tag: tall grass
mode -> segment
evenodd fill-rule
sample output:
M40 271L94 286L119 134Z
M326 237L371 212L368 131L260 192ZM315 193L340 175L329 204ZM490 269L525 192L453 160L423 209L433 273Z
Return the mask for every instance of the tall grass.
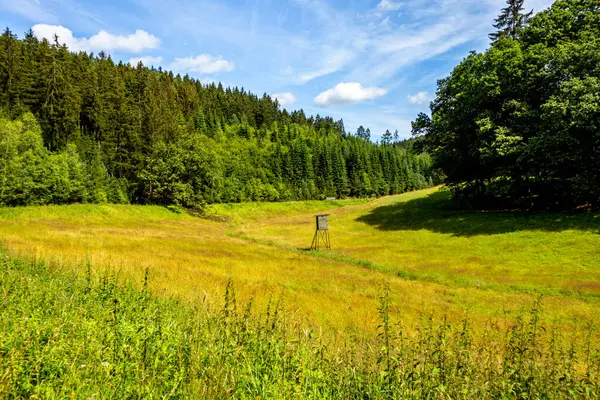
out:
M146 271L140 290L119 281L118 276L110 271L96 278L88 269L87 276L77 277L39 262L28 262L1 256L0 267L0 392L3 398L356 398L600 398L600 345L596 328L591 325L584 331L565 334L544 322L542 300L536 301L505 329L491 320L481 334L474 333L468 315L460 323L451 324L443 316L423 315L419 323L409 326L402 324L402 310L390 302L389 287L383 286L379 298L379 323L371 340L332 340L303 325L284 305L284 299L271 299L265 309L254 310L252 301L242 303L237 298L234 285L230 282L219 305L203 301L193 304L151 295L147 289L152 276Z
M569 216L556 214L518 215L503 213L468 213L444 207L445 199L432 189L360 203L354 200L313 202L223 204L208 220L154 206L82 205L14 208L0 208L0 242L13 256L36 257L82 271L78 264L89 260L95 267L109 265L119 268L123 277L139 279L146 266L152 271L150 289L194 301L203 290L211 300L221 297L227 280L233 279L239 299L246 301L254 294L256 307L264 308L270 291L285 292L286 303L316 325L338 330L340 335L362 331L369 335L376 323L378 286L384 281L389 282L392 301L403 305L402 319L406 323L416 321L420 312L425 308L447 313L449 320L456 322L467 307L477 331L487 318L501 318L529 304L535 296L544 293L545 320L562 324L566 330L581 329L600 314L600 236L592 232L597 218L592 214ZM330 212L332 251L306 252L314 233L314 212ZM504 231L514 226L515 231L508 233L479 234L493 230ZM372 213L378 218L359 221ZM458 235L448 234L454 226Z

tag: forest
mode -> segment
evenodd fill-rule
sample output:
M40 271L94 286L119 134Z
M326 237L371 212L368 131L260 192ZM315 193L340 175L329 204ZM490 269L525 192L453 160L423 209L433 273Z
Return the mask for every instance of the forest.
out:
M600 3L596 0L558 0L548 9L533 16L523 8L523 0L511 0L496 21L497 32L491 33L492 45L483 53L472 52L445 78L439 81L435 99L431 103L431 117L422 112L413 123L413 134L420 138L420 145L429 151L437 168L441 168L446 176L446 183L457 197L470 207L479 208L538 210L598 209L600 205Z
M79 202L101 203L174 204L193 208L208 203L255 201L273 201L376 196L400 193L433 185L437 180L428 154L413 153L411 141L402 142L388 131L377 144L370 141L370 130L361 126L354 135L346 132L343 122L320 116L307 117L302 110L288 112L266 93L261 98L240 88L225 88L220 84L205 85L195 79L154 68L114 61L105 53L72 52L56 38L54 43L37 39L31 30L21 40L7 28L0 39L0 205L65 204Z

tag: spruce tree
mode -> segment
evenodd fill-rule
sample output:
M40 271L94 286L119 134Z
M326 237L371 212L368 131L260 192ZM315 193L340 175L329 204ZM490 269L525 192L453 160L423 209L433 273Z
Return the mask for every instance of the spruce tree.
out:
M496 32L489 34L489 38L494 42L498 41L501 38L506 37L514 39L518 39L520 31L527 25L529 20L533 13L533 10L527 13L523 13L524 8L523 6L524 0L507 0L507 7L503 8L500 15L495 20L496 24L492 25L498 30Z
M405 149L398 146L380 146L370 141L370 130L360 126L356 136L346 134L343 121L324 116L307 117L302 110L290 112L278 109L277 103L267 95L259 97L242 89L213 84L205 85L194 79L138 64L115 63L107 53L70 52L56 37L51 41L39 39L30 30L21 41L9 29L0 34L0 116L8 119L0 122L0 204L18 205L81 202L122 202L194 205L198 201L213 202L255 200L283 200L395 193L399 190L396 159L402 159L418 172L425 170L411 164L417 162L404 156ZM3 126L12 126L12 120L19 116L26 125L34 124L36 140L35 152L11 154L16 142Z
M17 40L17 36L12 33L7 27L0 38L0 104L3 106L14 107L18 100L18 94L15 90L15 85L18 80L20 67L19 61L20 57L20 48L21 42Z
M382 136L381 143L385 145L388 145L392 143L392 138L393 138L392 134L388 129Z
M359 138L364 139L366 137L366 133L365 129L362 125L357 129L356 136Z

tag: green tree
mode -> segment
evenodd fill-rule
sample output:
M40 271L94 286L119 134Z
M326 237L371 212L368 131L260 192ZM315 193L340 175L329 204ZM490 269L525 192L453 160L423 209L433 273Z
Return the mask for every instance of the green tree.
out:
M382 139L381 140L382 144L387 145L391 144L393 139L393 136L389 129L386 129L386 132L382 135Z
M393 168L404 168L404 164L389 161L392 156L370 140L370 130L360 127L358 137L347 134L343 121L324 116L306 116L303 110L289 112L279 108L277 102L265 94L259 97L241 88L225 88L220 84L205 85L195 79L159 69L113 61L107 53L72 52L56 38L52 41L38 40L30 30L21 41L8 28L0 38L0 114L2 118L2 145L0 203L16 205L78 202L154 203L192 206L208 202L259 200L269 201L382 194L401 189L391 182L400 175ZM416 171L415 160L387 145L397 158ZM420 180L417 173L409 179Z
M515 40L501 39L483 53L472 53L445 78L439 81L436 97L431 106L432 118L421 113L413 125L413 133L421 137L425 148L432 153L435 167L439 167L447 177L446 181L457 197L465 199L469 206L535 209L593 207L600 205L598 170L600 159L597 154L598 132L598 81L600 74L600 6L596 0L558 0L551 7L532 18Z
M493 26L498 30L488 35L493 42L497 41L501 38L507 37L508 38L517 39L520 33L525 27L533 14L533 10L527 13L523 13L524 9L523 5L525 0L507 0L507 7L503 8L499 16L495 19L495 23Z

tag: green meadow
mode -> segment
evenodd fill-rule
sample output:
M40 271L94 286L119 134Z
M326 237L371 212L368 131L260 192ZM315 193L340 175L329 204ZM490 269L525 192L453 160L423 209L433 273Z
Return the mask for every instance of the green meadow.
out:
M596 321L600 311L600 221L595 214L577 213L569 214L465 211L457 209L446 192L436 188L375 199L210 205L200 217L175 207L113 205L72 205L0 209L0 238L3 248L1 292L3 304L0 391L9 397L123 397L341 398L432 397L499 397L598 397L599 339ZM314 229L314 213L329 212L332 250L309 251Z
M311 323L340 332L358 332L365 322L375 320L376 292L383 282L390 284L392 301L401 305L404 318L415 319L424 311L460 318L466 311L481 321L491 318L504 319L542 295L548 319L572 329L595 320L600 313L600 220L596 214L570 214L462 211L456 208L446 192L436 188L369 200L313 201L279 203L248 203L213 205L200 217L190 215L180 209L154 206L104 205L49 206L0 209L0 239L11 255L52 262L80 272L83 265L91 264L96 272L114 268L125 278L138 279L146 268L150 269L153 291L194 301L200 297L219 298L230 279L244 300L253 297L262 304L273 294L283 294L289 306ZM332 251L308 251L315 228L314 213L329 212Z

